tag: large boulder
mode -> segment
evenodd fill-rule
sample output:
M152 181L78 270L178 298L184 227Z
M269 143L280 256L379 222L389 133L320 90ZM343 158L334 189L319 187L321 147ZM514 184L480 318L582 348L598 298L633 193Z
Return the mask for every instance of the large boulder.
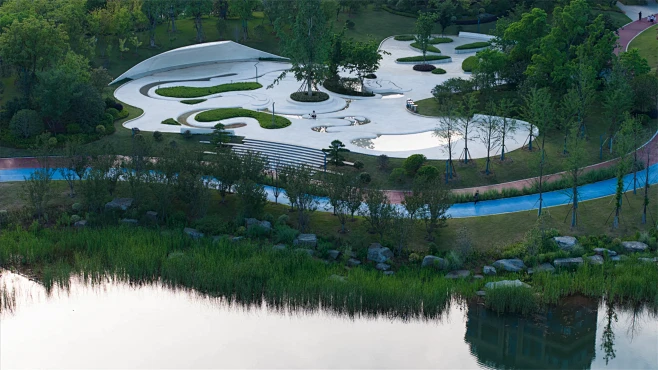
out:
M153 211L147 211L145 214L146 219L150 222L157 222L158 214L157 212Z
M361 261L358 260L354 258L350 258L347 262L347 265L351 267L356 267L360 265L361 265Z
M378 270L383 271L387 271L389 270L391 266L387 264L383 263L377 263L375 267Z
M442 258L431 255L428 255L423 258L422 262L421 267L433 267L438 269L442 269L445 268L446 264L445 260Z
M567 258L555 259L553 263L555 267L575 267L583 264L583 259L582 257L578 257L576 258Z
M193 239L199 239L204 237L204 234L195 229L191 228L184 228L183 232L187 235L191 237Z
M468 270L454 270L456 271L452 271L445 275L445 278L449 279L453 279L466 278L470 276L470 271Z
M595 255L587 257L588 262L591 264L598 265L602 265L604 262L604 258L600 255Z
M553 238L556 243L561 250L567 251L571 251L577 244L577 240L575 237L571 236L558 236Z
M555 268L549 263L543 263L538 266L533 268L529 268L528 270L528 274L533 274L539 272L546 272L553 273L555 272Z
M621 243L623 244L622 245L627 252L642 252L647 250L648 249L648 245L644 243L637 241L625 241Z
M388 248L382 246L378 243L374 243L370 245L368 250L367 259L374 262L379 263L383 263L394 257L392 251Z
M246 224L246 228L249 229L255 226L258 226L269 231L270 231L272 226L270 222L268 221L260 221L254 218L249 218L245 220Z
M316 234L301 234L294 240L293 244L296 245L294 246L315 248L317 245L317 238Z
M483 269L483 274L489 276L496 275L496 271L495 267L491 266L484 266Z
M522 260L518 259L502 259L494 262L492 266L498 269L510 272L518 272L522 271L526 269L526 267Z
M133 198L114 198L113 200L105 204L105 210L118 210L125 211L130 208L133 202Z
M327 252L330 259L335 260L339 257L340 253L340 251L336 250L330 250Z
M530 285L524 283L517 279L518 280L505 280L493 282L489 282L485 284L485 288L488 289L502 288L513 287L521 287L530 288Z
M603 248L594 248L593 250L597 255L601 255L602 256L606 254L606 252L608 256L612 257L617 255L617 252L614 251L609 249Z
M87 221L85 220L80 220L74 223L74 227L79 228L83 228L87 226Z

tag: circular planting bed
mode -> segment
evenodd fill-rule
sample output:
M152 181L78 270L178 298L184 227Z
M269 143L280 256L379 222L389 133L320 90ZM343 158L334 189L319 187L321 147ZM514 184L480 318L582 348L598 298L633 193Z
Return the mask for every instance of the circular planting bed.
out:
M323 92L317 91L313 91L311 96L308 95L307 92L296 92L290 95L291 99L298 102L321 102L325 101L329 99L329 95Z
M444 74L447 72L443 69L439 68L434 68L436 69L432 70L432 74Z
M418 65L414 65L413 68L415 71L426 72L431 72L435 70L436 68L436 67L430 64L416 64Z
M231 118L242 117L253 118L257 120L262 128L269 129L275 129L287 127L291 124L290 120L284 117L275 115L273 122L272 114L258 112L240 108L222 108L218 109L215 109L202 112L196 115L195 120L199 122L212 122L219 121Z

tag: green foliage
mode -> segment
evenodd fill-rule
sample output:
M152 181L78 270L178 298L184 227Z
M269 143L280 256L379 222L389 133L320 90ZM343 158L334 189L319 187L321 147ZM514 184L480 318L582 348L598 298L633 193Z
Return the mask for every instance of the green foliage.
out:
M172 118L168 118L164 120L160 123L167 125L175 125L177 126L181 124L174 119Z
M424 165L427 159L423 154L414 154L405 159L402 167L403 167L407 175L411 176L415 176L416 172Z
M455 47L455 50L465 50L481 48L491 46L491 42L473 42L475 43L470 43L462 45Z
M404 182L406 178L407 174L405 170L402 168L397 167L399 168L394 168L391 172L389 176L389 181L400 184Z
M434 166L430 165L423 165L416 173L416 177L421 177L426 179L431 180L438 178L441 174L440 170Z
M429 44L451 43L455 41L451 38L445 37L435 37L437 38L432 38L429 40Z
M441 52L441 50L431 45L427 45L426 50L427 52L431 52L440 54ZM421 49L421 45L420 45L416 42L414 42L409 45L417 49Z
M177 98L196 98L219 93L234 91L240 91L255 90L263 87L260 83L254 82L235 82L233 83L223 84L207 87L196 87L178 86L159 88L155 91L158 95Z
M163 139L163 134L159 131L154 131L152 136L156 142L161 142Z
M295 239L299 233L299 231L288 226L283 223L278 223L274 228L274 243L281 243L289 245L292 245ZM281 216L286 216L285 214Z
M539 308L536 296L532 289L523 287L497 287L499 288L489 289L485 297L485 306L490 309L498 313L516 313L524 315L532 314Z
M205 99L191 99L187 100L181 100L180 103L191 105L198 104L203 102L207 100Z
M105 113L112 115L113 119L116 120L117 120L119 116L119 112L117 109L113 108L107 108L105 111Z
M444 74L447 72L443 69L439 68L436 68L430 73L435 74Z
M291 94L290 97L293 100L301 102L320 102L325 101L329 99L329 95L323 92L319 91L313 91L311 95L306 92L296 92Z
M196 120L203 122L209 122L218 121L231 118L240 117L247 117L256 119L261 127L267 129L275 129L287 127L291 124L290 120L281 116L274 116L274 122L272 122L272 115L267 113L260 112L239 108L220 108L199 113L196 117Z
M450 58L449 56L441 55L429 55L425 57L421 56L405 57L396 59L397 62L418 62L433 61L449 59Z
M23 109L15 113L9 124L9 128L11 132L15 137L28 138L33 137L42 133L44 129L44 125L42 119L36 111L27 109Z
M415 37L412 35L398 35L394 36L394 39L398 41L411 41L415 40Z
M341 141L337 140L333 140L330 145L328 149L322 149L323 152L327 153L327 158L329 159L329 163L335 166L339 166L343 165L344 157L342 153L346 153L350 151L347 149L345 149L345 145Z
M478 64L478 60L477 56L471 56L467 58L462 62L462 70L465 72L472 72L476 69Z

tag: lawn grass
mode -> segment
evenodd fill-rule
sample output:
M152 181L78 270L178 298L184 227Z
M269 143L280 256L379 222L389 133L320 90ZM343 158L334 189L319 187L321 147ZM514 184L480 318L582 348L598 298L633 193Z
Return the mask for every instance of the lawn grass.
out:
M394 39L398 41L411 41L415 40L415 37L412 35L398 35L394 36Z
M432 45L428 45L427 48L427 52L441 53L441 50ZM416 42L414 42L410 44L410 46L419 50L422 50L420 45Z
M437 37L429 40L429 43L432 44L450 43L455 41L451 38L445 37Z
M477 66L477 62L478 62L477 56L469 56L469 57L465 59L462 63L462 70L465 72L472 72L475 68Z
M450 58L449 56L441 55L426 55L424 58L421 54L420 56L405 57L396 59L397 62L415 62L432 61L448 59Z
M471 43L465 44L455 47L455 50L467 50L481 48L491 46L491 42L473 42L475 43Z
M155 90L156 94L167 97L180 98L197 98L220 93L234 91L242 91L255 90L263 87L260 83L254 82L236 82L230 83L206 87L200 87L178 86L159 88ZM189 104L196 104L194 103L188 103Z
M241 117L248 117L256 119L261 127L267 129L277 129L286 127L292 124L290 120L282 116L274 115L274 123L271 114L239 108L220 108L202 112L196 115L195 120L202 122L211 122L218 121L230 118Z
M646 59L654 73L658 68L658 41L656 38L658 27L652 26L633 39L629 46L629 50L635 48L639 49L640 55Z
M198 104L206 101L208 99L190 99L188 100L181 100L180 103L191 105Z

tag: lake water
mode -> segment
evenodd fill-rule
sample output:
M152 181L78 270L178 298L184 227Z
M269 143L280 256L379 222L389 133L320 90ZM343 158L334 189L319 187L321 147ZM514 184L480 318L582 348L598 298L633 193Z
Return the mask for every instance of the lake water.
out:
M475 304L453 304L440 320L404 320L381 317L348 318L319 310L312 312L277 312L264 307L244 307L184 290L174 290L154 284L137 286L108 282L92 286L73 280L69 290L54 288L48 295L42 285L5 271L0 278L0 285L5 291L5 304L0 315L0 368L406 368L435 368L458 369L495 368L519 369L542 368L658 369L658 319L644 310L634 313L617 308L617 320L606 333L607 307L580 298L530 319L497 315ZM616 356L606 361L613 351Z

